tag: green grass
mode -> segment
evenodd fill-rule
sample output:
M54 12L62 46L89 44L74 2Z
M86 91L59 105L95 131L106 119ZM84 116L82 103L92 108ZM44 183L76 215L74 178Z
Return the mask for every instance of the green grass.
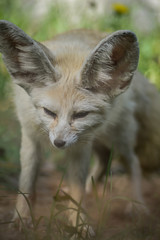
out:
M22 233L17 233L17 240L21 239L22 240L71 240L74 235L77 240L87 240L91 239L98 240L136 240L159 239L158 237L160 233L158 229L158 219L154 216L144 216L140 214L134 218L128 218L122 214L121 220L119 218L118 225L114 224L111 211L114 201L118 201L125 202L126 205L132 201L128 198L120 196L112 196L112 179L110 179L110 183L104 184L102 191L102 194L100 194L96 185L94 183L92 196L95 202L91 209L95 211L96 217L96 224L91 221L81 221L80 213L82 212L87 215L86 211L81 207L81 203L76 202L72 197L61 189L63 180L62 176L57 191L53 197L52 202L50 206L50 213L47 217L42 215L37 217L34 216L33 209L30 203L23 192L19 192L19 194L22 194L26 201L30 212L31 225L27 226L18 211L17 211L22 229ZM66 213L71 209L67 207L68 201L72 201L75 205L74 210L77 211L77 222L75 227L71 226L67 219ZM85 237L81 229L84 226L89 225L93 226L95 233L95 238L89 238L88 234ZM0 222L0 226L4 225L8 226L9 222L14 224L13 220L11 221L6 221ZM126 223L121 226L121 221L125 221ZM127 221L122 218L124 218L128 219L128 223ZM137 204L134 201L133 204Z

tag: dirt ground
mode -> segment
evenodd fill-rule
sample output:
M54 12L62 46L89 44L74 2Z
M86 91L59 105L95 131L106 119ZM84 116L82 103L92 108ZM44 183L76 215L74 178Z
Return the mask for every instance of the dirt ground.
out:
M86 209L96 233L97 233L95 239L102 239L107 240L111 239L142 240L160 240L160 176L154 174L148 179L143 178L143 192L145 200L150 212L149 215L143 215L139 213L135 216L126 213L126 208L130 201L126 199L131 196L130 188L131 190L131 184L126 174L121 175L116 175L109 179L106 191L105 197L102 197L104 188L102 183L97 186L97 195L95 191L86 196ZM45 168L40 174L37 185L37 201L35 207L35 215L37 219L41 216L45 217L41 224L40 223L37 229L38 235L32 232L31 237L27 238L24 232L20 233L14 228L9 227L8 221L9 223L12 219L12 215L15 206L16 192L7 190L3 185L0 185L0 240L20 240L41 239L45 240L50 239L57 240L66 238L57 238L53 229L52 237L45 238L45 219L49 218L51 214L51 208L53 201L53 197L56 193L58 187L61 180L61 173L54 169ZM99 207L103 205L107 206L105 211L102 207L102 212L104 213L103 220L101 220L101 226L99 225L100 213ZM63 189L65 189L67 183L63 182ZM115 200L108 201L112 198Z

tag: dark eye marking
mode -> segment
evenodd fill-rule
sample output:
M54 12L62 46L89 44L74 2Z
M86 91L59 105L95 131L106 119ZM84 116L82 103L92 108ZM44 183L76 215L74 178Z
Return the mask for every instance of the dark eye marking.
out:
M45 113L50 116L54 118L58 117L57 116L54 112L51 111L46 108L43 108Z
M83 118L89 114L89 112L85 111L81 112L78 112L73 114L73 119Z

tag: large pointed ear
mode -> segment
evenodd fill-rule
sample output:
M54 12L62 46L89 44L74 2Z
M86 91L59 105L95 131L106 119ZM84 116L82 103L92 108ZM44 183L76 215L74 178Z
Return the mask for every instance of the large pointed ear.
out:
M99 93L107 94L110 98L118 95L123 92L128 88L134 73L138 65L139 53L138 43L135 34L129 31L117 31L100 42L90 55L84 64L81 74L83 88Z
M7 67L9 72L13 78L14 82L21 86L28 91L35 86L47 85L49 81L53 81L56 76L56 71L51 63L52 59L51 55L49 54L49 50L34 40L26 34L19 28L15 25L7 21L1 20L0 23L0 52L2 53L4 61Z

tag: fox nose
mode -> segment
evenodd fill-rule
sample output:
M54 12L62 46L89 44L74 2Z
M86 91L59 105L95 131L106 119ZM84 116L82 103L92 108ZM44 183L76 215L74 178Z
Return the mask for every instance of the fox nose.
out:
M66 142L60 139L55 139L54 142L55 146L59 148L63 147L64 146Z

